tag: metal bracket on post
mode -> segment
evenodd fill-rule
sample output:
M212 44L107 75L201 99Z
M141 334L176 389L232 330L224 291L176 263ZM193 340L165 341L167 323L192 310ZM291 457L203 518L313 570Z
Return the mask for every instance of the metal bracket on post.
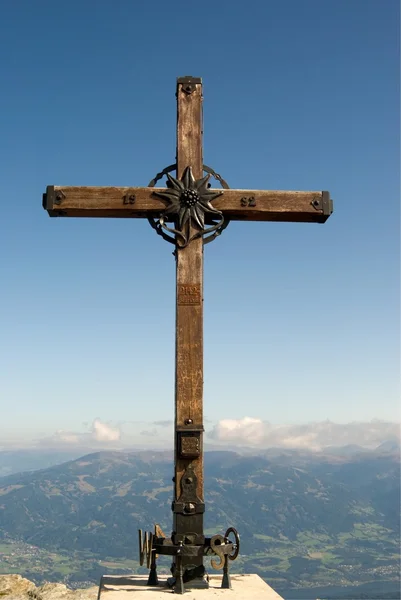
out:
M182 90L188 95L192 93L195 89L196 84L200 84L202 83L202 79L198 77L186 76L178 78L177 79L177 89L179 84L182 84Z
M197 534L192 532L198 530L197 523L200 517L205 511L205 505L197 495L197 478L190 464L185 471L181 479L181 493L178 499L172 502L172 510L181 523L184 519L187 524L186 532L173 532L172 539L175 544L184 543L198 546L203 545L205 540L204 535ZM192 442L188 446L189 452L195 452ZM196 437L188 438L182 437L181 442L187 439L197 441ZM178 432L179 435L183 432ZM185 448L187 446L185 441Z
M182 458L191 459L198 458L202 452L202 447L201 436L204 430L204 427L197 428L193 426L188 427L176 427L177 443L177 448L179 453Z

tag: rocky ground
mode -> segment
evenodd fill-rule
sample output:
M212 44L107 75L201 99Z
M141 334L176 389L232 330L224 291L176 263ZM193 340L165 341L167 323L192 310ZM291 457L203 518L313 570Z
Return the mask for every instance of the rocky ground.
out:
M68 589L66 585L58 583L47 583L38 587L32 582L19 575L11 574L13 575L0 575L0 596L1 600L5 599L20 600L96 600L98 592L98 587L93 587L79 590L74 590Z

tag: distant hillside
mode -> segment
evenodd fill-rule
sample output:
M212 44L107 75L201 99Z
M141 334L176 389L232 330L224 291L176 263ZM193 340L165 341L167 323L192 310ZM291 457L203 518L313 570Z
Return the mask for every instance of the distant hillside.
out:
M382 443L374 450L355 444L348 444L340 446L328 446L320 451L305 449L291 449L280 447L271 447L258 449L246 447L230 446L219 447L206 442L206 450L224 453L228 451L245 456L262 456L268 459L275 459L279 457L282 463L287 459L288 464L298 464L303 461L310 462L332 461L335 456L351 457L364 452L370 456L381 454L400 454L400 442L396 439L388 439ZM36 447L35 448L12 450L0 450L0 478L12 474L42 469L61 464L95 452L92 448L76 448L52 449ZM140 451L133 449L126 449L122 452L136 453ZM169 454L172 456L172 449Z
M241 456L233 452L206 452L205 463L207 510L204 523L208 532L218 532L233 524L241 533L241 557L235 565L239 571L260 573L273 587L280 589L313 586L365 584L370 581L397 581L399 570L397 559L399 534L400 467L398 454L366 452L350 456L323 456L291 453L291 462L287 453L269 458L261 456ZM31 473L11 475L0 479L0 535L5 543L11 538L44 549L69 553L82 552L114 562L137 557L136 541L138 527L150 529L155 521L167 532L171 531L172 467L171 456L160 453L134 453L100 452L56 466Z
M0 477L16 473L41 469L66 462L70 460L76 459L89 451L75 450L70 450L56 451L58 450L34 449L8 450L0 451Z

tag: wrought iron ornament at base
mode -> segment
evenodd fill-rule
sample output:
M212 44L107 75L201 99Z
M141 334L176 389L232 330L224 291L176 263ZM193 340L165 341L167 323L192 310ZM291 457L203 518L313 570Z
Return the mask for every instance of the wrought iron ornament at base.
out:
M229 572L229 562L237 558L240 546L240 540L238 532L232 527L228 528L224 535L217 534L209 538L205 537L203 545L186 544L181 541L175 544L171 539L157 534L161 531L159 526L155 524L155 533L139 531L139 553L140 565L143 566L146 559L146 565L149 570L147 586L157 586L158 582L156 560L158 555L162 554L175 557L171 569L173 577L168 580L168 585L178 594L186 593L185 584L191 584L187 587L208 587L208 579L204 567L184 570L182 564L183 557L200 556L215 556L220 560L211 559L212 568L218 570L223 569L223 575L221 588L231 589L231 580ZM234 537L232 541L229 536Z
M165 210L158 219L149 219L150 224L165 240L184 248L193 240L202 237L205 243L212 241L227 227L228 221L219 210L215 209L211 203L215 199L223 194L223 190L210 189L209 179L212 175L222 183L223 187L228 188L226 182L210 168L204 165L203 169L209 174L199 180L195 180L190 167L186 167L180 180L171 176L170 172L175 169L177 165L171 165L158 174L150 183L148 187L152 187L163 175L167 175L167 188L153 193L169 203ZM174 227L169 227L168 223L173 223Z

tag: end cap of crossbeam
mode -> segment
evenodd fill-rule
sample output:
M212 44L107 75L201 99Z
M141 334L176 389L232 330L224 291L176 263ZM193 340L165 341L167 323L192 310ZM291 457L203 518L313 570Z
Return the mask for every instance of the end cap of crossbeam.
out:
M60 205L62 200L65 196L61 190L55 190L55 186L47 186L46 191L43 195L42 200L42 205L44 209L48 212L49 216L54 217L64 216L66 214L65 211L61 210Z
M322 215L323 219L319 222L323 223L326 221L333 212L334 208L333 207L333 200L330 196L330 192L322 192L322 198L320 202L319 207L323 212Z
M324 223L330 216L333 212L333 201L330 197L330 193L327 191L321 191L321 197L315 198L312 203L312 206L317 210L323 212L319 212L319 217L317 223Z

